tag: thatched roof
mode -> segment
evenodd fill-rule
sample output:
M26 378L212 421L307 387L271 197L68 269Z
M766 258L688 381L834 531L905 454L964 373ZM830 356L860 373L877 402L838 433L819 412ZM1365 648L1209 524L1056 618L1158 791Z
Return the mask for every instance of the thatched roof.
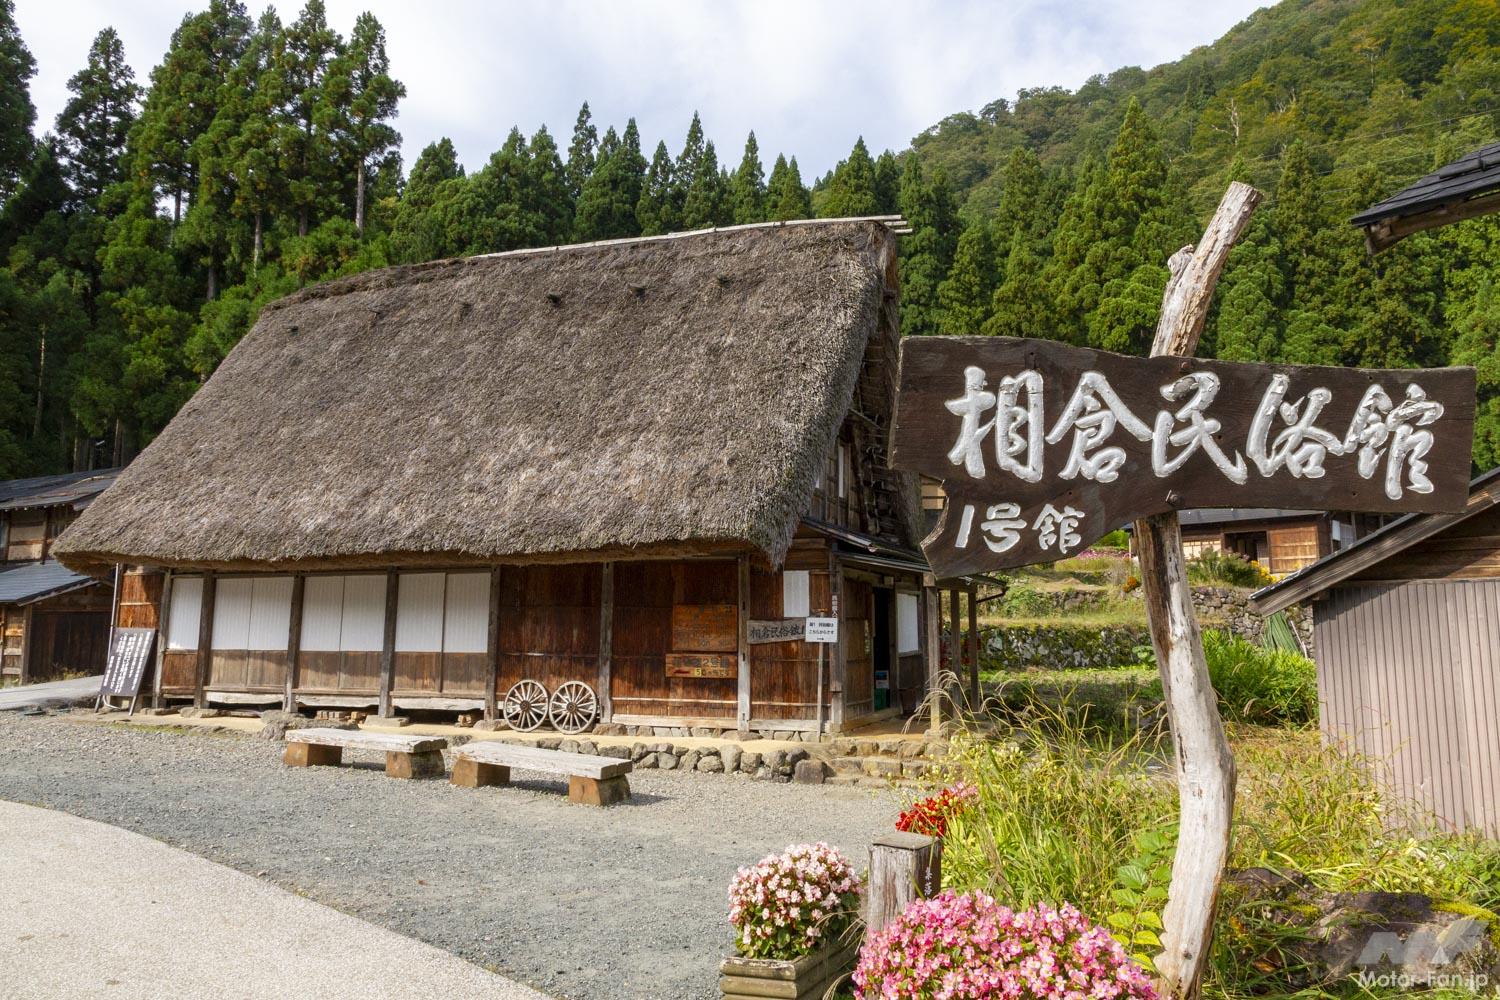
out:
M95 571L113 562L208 568L383 565L405 562L456 562L752 547L779 563L847 409L887 283L895 238L877 222L735 228L674 237L481 257L381 270L313 287L273 304L172 422L60 539L54 551L66 564Z

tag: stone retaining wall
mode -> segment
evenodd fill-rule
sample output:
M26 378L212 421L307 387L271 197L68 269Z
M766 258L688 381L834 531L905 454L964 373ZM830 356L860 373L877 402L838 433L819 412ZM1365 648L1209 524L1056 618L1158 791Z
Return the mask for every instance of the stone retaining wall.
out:
M1081 669L1107 669L1142 662L1136 648L1150 646L1150 634L1144 625L1093 626L1071 625L1064 619L1055 624L993 627L981 630L981 645L986 669L1013 670L1036 668L1066 670ZM1259 644L1264 630L1264 618L1249 608L1249 592L1225 588L1194 587L1194 605L1201 623L1207 628L1220 628ZM1309 609L1293 607L1287 614L1310 654L1312 650L1312 623Z

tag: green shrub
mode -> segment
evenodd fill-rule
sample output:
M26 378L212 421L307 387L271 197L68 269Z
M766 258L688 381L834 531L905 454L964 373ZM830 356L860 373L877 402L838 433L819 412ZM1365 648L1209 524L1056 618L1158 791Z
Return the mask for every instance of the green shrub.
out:
M1314 663L1296 652L1265 649L1233 634L1211 630L1204 635L1204 649L1211 679L1218 695L1221 711L1227 719L1259 725L1304 726L1316 722L1318 706L1316 671Z
M1022 585L1010 587L1001 603L1004 616L1010 618L1025 618L1044 617L1054 610L1054 606L1042 592L1032 587Z
M1272 582L1272 578L1259 563L1253 562L1234 554L1215 550L1207 550L1187 564L1189 578L1192 583L1203 585L1260 588Z
M1104 548L1127 549L1129 542L1129 534L1123 529L1117 529L1108 533L1092 544L1091 548Z

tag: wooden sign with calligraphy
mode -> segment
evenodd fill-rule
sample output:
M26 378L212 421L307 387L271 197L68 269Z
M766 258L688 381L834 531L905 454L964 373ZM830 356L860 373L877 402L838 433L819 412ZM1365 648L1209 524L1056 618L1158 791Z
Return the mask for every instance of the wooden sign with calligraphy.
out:
M665 670L666 676L677 678L733 678L737 676L737 658L727 655L684 653L666 653Z
M1040 340L995 337L920 337L903 340L891 465L942 480L949 501L942 520L922 545L935 574L949 577L1065 558L1133 519L1177 509L1208 507L1272 507L1390 512L1461 510L1467 497L1475 403L1475 371L1471 368L1381 370L1224 362L1177 357L1132 357Z

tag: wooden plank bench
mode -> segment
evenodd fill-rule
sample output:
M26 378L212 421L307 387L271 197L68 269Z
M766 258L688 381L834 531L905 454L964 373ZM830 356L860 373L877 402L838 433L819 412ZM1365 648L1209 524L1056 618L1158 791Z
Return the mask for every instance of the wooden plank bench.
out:
M626 775L633 770L633 762L616 758L548 750L529 745L495 740L468 743L455 751L455 759L450 781L455 785L470 787L508 784L512 767L533 771L567 775L569 783L568 798L575 803L602 806L628 801L631 794Z
M327 728L310 728L287 731L283 761L287 766L341 765L343 749L386 752L386 775L398 778L418 778L441 777L446 773L442 752L448 741L441 737L378 733Z

